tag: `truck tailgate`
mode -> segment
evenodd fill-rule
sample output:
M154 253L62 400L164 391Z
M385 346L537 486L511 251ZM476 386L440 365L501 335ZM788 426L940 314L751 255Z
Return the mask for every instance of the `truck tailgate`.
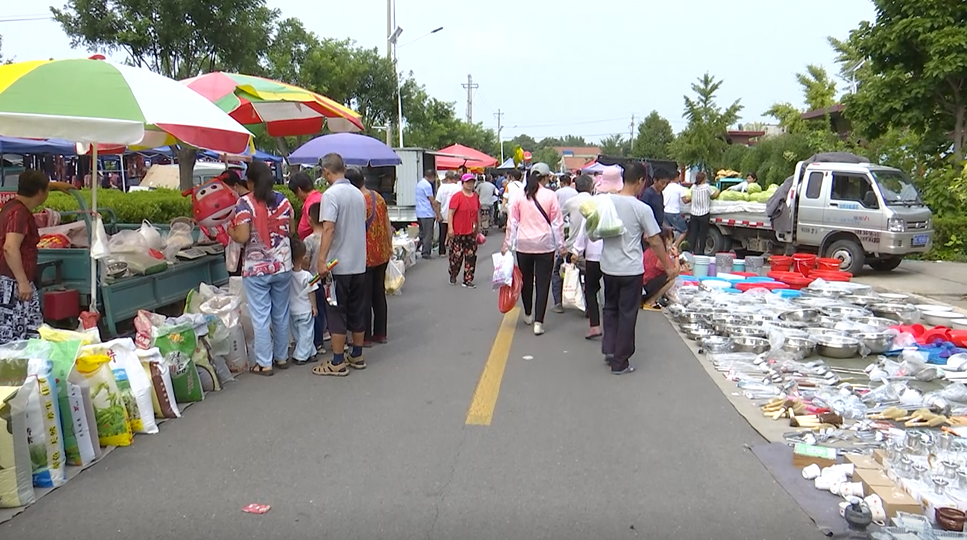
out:
M712 223L725 226L753 228L770 229L772 228L770 219L764 213L752 212L732 212L719 214L712 213L710 217Z

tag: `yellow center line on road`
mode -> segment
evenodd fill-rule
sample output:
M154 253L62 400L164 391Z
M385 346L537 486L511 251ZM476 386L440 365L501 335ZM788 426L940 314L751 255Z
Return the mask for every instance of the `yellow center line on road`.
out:
M502 381L518 320L520 308L516 307L504 315L471 402L466 419L466 425L476 425L489 426L492 421Z

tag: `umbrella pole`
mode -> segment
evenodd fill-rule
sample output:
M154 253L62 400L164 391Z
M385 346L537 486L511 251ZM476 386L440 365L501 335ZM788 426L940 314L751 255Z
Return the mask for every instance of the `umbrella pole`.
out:
M92 167L91 177L92 179L92 206L91 210L93 219L97 219L98 167L98 154L97 143L91 145ZM89 307L89 311L93 313L97 313L97 292L98 282L97 277L98 261L91 256L90 272L91 290L91 298Z

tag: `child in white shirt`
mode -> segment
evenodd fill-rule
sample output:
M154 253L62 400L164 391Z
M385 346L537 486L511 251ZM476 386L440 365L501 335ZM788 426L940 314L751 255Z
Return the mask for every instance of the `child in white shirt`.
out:
M306 245L303 241L293 238L291 242L291 249L293 264L291 275L291 282L289 304L291 318L290 325L293 344L294 342L293 360L296 365L303 365L307 363L317 361L316 350L314 343L314 320L318 311L315 292L318 288L318 283L313 283L313 275L307 270L308 264Z

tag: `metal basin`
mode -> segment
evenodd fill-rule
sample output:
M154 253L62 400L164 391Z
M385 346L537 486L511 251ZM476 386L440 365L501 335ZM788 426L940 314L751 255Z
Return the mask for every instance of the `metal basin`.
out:
M760 354L769 350L770 344L768 340L760 337L746 336L733 338L734 348L735 352L746 352Z
M894 349L894 334L891 332L877 332L875 333L862 333L850 334L850 337L859 340L873 354L881 354Z
M835 329L837 325L843 321L843 319L838 317L830 316L820 316L816 322L819 326L824 328Z
M683 323L679 325L679 329L684 333L688 334L687 333L698 330L708 330L712 329L705 323Z
M724 353L731 352L734 348L734 344L731 338L719 336L710 336L700 339L699 341L703 349L707 353Z
M851 337L827 335L813 336L817 344L817 352L822 356L841 359L857 357L860 345L860 341Z
M742 337L765 337L765 332L763 329L756 327L733 327L728 329L729 336L733 338Z
M813 355L816 349L816 341L809 338L799 337L791 337L787 336L781 350L797 355L802 358L806 358Z
M849 294L843 296L841 299L845 302L859 306L867 306L883 302L880 297L871 295Z
M692 340L697 340L702 338L706 338L715 335L715 331L710 328L695 328L686 332L687 337Z
M893 319L878 317L861 317L853 319L853 322L860 324L877 328L883 330L885 330L897 325L897 321Z
M825 314L832 317L846 318L867 317L873 314L867 309L849 305L838 305L836 306L829 306L821 308L821 311Z
M784 321L801 322L815 322L820 316L819 310L811 308L803 308L801 309L791 310L780 314L779 319Z
M698 312L689 310L681 315L679 321L684 324L704 323L708 320L706 314Z
M832 305L836 305L840 304L840 299L818 297L800 296L792 300L792 303L813 308L817 308Z
M712 326L718 333L725 335L729 334L731 329L742 327L750 327L753 321L752 316L731 316L722 319L713 321Z
M914 321L918 317L919 313L915 306L906 304L875 304L870 308L875 316L879 317L887 318L901 323L908 324Z
M805 329L805 330L809 337L824 336L842 336L844 335L842 331L834 329L819 327L813 327Z
M666 307L665 310L675 322L680 322L680 317L686 312L686 308L677 304L673 304Z
M843 290L829 289L815 289L806 287L800 291L803 296L816 298L839 299L845 294Z
M769 321L773 326L784 329L791 329L800 330L806 328L809 324L805 322L789 321L777 320L775 321Z

